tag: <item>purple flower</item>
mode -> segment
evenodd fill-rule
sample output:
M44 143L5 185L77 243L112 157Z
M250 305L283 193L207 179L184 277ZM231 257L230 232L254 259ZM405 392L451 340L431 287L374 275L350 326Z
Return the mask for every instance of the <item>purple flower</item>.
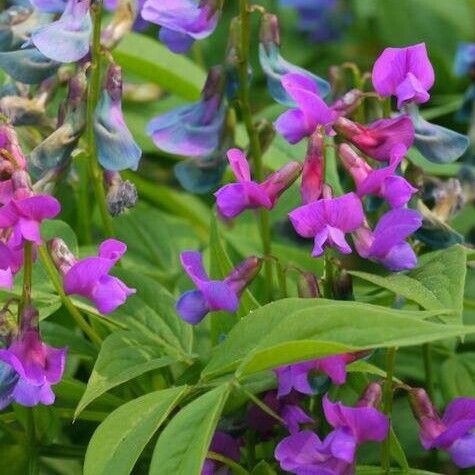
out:
M0 240L0 288L12 289L13 285L13 277L22 268L23 262L23 250L21 247L17 249L13 249L10 242L5 243Z
M475 43L471 43L461 42L458 47L455 59L455 74L460 77L465 76L475 77Z
M316 392L312 387L309 380L311 373L323 373L330 377L333 384L340 385L346 383L346 366L355 361L363 355L362 353L348 353L346 354L334 355L300 363L285 366L275 369L278 381L278 397L280 398L288 395L293 390L303 394L311 395Z
M0 397L0 410L13 402L26 406L34 406L40 403L47 405L53 404L55 396L50 386L60 382L64 371L66 355L66 348L56 349L45 344L41 339L36 329L30 328L25 331L6 349L0 349L0 361L4 363L0 368L2 374L7 377L9 390ZM2 377L2 384L5 382Z
M375 62L372 73L373 86L380 96L387 97L394 95L397 96L397 105L399 109L407 102L414 102L419 104L427 102L430 97L428 90L433 86L435 78L434 71L427 54L425 43L421 43L415 45L403 48L386 48Z
M240 459L240 447L238 441L226 433L220 431L216 431L213 436L213 438L209 448L209 451L222 455L238 463ZM231 471L221 463L215 460L206 458L200 475L231 475Z
M190 48L195 40L206 38L213 32L217 24L220 12L219 7L219 2L215 0L146 0L141 13L143 19L161 26L160 33L160 39L169 49L175 53L186 53Z
M413 123L410 117L406 115L402 115L392 119L380 119L366 126L355 123L340 116L334 124L335 130L368 156L379 161L389 161L391 157L391 153L394 146L402 144L408 151L414 142L415 132Z
M128 297L137 291L127 287L121 280L116 277L109 275L111 269L126 251L127 247L124 243L114 239L109 239L101 243L97 257L89 257L70 263L71 265L61 268L63 276L64 289L67 295L74 294L82 296L92 301L100 313L106 314L111 312L124 303Z
M224 280L211 280L204 269L201 253L193 251L183 251L180 256L181 262L185 271L196 286L196 290L188 291L181 295L176 304L176 309L180 317L185 321L194 325L200 322L208 312L220 310L232 313L238 310L239 302L239 297L243 290L259 272L261 265L261 260L253 256L247 258L228 274Z
M420 440L425 449L435 448L447 451L456 465L461 468L467 468L475 466L475 399L461 397L452 401L447 407L441 419L438 415L427 394L423 389L411 389L410 396L411 406L420 426Z
M211 154L218 147L225 116L225 108L222 100L223 96L223 73L221 68L217 67L210 70L207 81L203 89L201 102L183 106L155 118L150 121L147 127L147 132L151 137L156 146L168 153L192 157L201 157Z
M315 82L307 76L296 73L291 73L284 75L281 81L283 87L287 93L293 100L297 107L285 112L279 116L274 125L276 129L288 142L293 144L297 143L305 137L311 136L318 127L323 127L327 134L333 134L332 125L337 117L337 113L328 106L325 103L320 97Z
M25 241L30 241L38 245L42 243L40 232L40 225L43 220L54 218L60 211L60 203L54 198L47 195L32 195L24 197L22 196L12 198L7 204L0 208L0 229L12 228L12 237L10 238L9 245L12 249L20 249Z
M264 404L284 420L286 426L290 433L298 432L300 424L309 424L315 422L298 404L300 398L297 393L292 393L284 397L278 397L276 391L268 391L261 400ZM267 413L257 405L253 404L249 409L247 415L247 422L249 427L257 432L264 437L269 436L278 422L274 417Z
M63 63L70 63L78 61L88 54L90 47L90 41L92 30L92 24L89 12L90 0L68 0L63 13L58 20L40 28L32 33L31 37L31 41L42 54L48 58Z
M279 196L296 180L300 173L302 165L298 162L290 162L282 168L268 177L265 181L260 184L251 180L250 168L246 157L242 151L238 149L230 149L227 154L230 165L239 183L228 184L219 189L215 194L217 202L217 208L220 215L226 218L233 218L247 209L255 209L261 207L268 209L272 209L275 205Z
M326 198L324 190L324 198L310 203L300 207L289 213L289 217L296 232L302 237L314 239L314 247L312 252L312 256L317 257L323 254L325 246L331 246L337 248L341 253L346 254L351 253L351 249L345 238L345 234L354 231L363 223L364 217L363 208L359 197L354 193L348 193L340 197L334 198Z
M409 182L402 177L395 174L397 168L404 157L406 150L403 144L395 145L392 152L392 157L389 166L374 170L357 154L346 144L342 144L339 149L342 162L345 168L352 176L355 182L358 196L361 198L369 194L378 196L386 200L392 208L399 208L407 204L411 197L418 190L411 186Z
M373 231L365 224L355 231L353 236L356 249L358 253L361 257L373 260L379 262L392 271L398 271L412 269L417 265L417 257L409 244L404 240L422 226L422 217L417 211L409 209L395 209L388 212L382 216Z
M133 170L137 169L141 157L142 151L136 143L125 122L122 110L122 77L121 68L115 64L111 64L108 71L106 84L96 108L94 116L94 132L96 140L99 163L107 170L116 171L123 170L129 168Z

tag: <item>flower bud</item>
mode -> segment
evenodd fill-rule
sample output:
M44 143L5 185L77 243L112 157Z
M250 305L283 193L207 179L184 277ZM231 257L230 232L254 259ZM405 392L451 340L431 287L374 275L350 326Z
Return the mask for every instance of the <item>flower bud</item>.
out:
M352 177L356 185L362 183L368 176L372 171L372 169L368 163L361 157L347 144L341 144L339 147L339 155L344 168Z
M135 185L129 181L123 181L118 172L106 172L105 176L109 186L107 194L107 205L109 212L112 216L117 216L123 213L127 209L134 207L137 203L138 197L137 191Z
M301 298L317 298L321 297L321 292L319 286L318 281L316 277L313 273L309 272L301 272L299 274L297 283L298 295Z
M274 204L281 194L291 186L301 173L302 169L302 163L295 161L293 161L286 164L286 165L269 176L262 184L272 203Z
M259 35L259 39L260 43L264 46L268 54L273 44L274 45L280 48L280 33L278 17L275 14L266 13L262 15L261 19Z
M360 398L357 404L357 407L371 407L376 409L380 406L382 399L382 389L380 383L373 382L368 385L363 393Z
M258 274L262 266L262 259L255 256L250 256L235 267L225 280L225 281L233 290L239 296Z
M64 277L70 269L77 261L76 257L74 255L69 249L65 242L60 238L54 238L48 242L48 248L51 254L51 256L57 268Z
M421 429L421 438L429 440L433 440L445 430L445 426L441 420L426 391L421 388L414 388L409 391L409 400L413 413L419 424Z
M322 192L324 166L324 139L321 133L317 131L309 139L307 152L303 167L301 189L301 195L303 204L307 204L313 201L318 200Z

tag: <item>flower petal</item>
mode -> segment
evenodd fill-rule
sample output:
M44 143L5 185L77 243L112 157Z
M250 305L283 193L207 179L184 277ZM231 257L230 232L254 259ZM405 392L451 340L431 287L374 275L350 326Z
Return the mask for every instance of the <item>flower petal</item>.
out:
M198 290L191 290L181 295L176 304L176 308L177 312L182 319L187 322L194 325L198 324L206 315L210 311L202 293Z

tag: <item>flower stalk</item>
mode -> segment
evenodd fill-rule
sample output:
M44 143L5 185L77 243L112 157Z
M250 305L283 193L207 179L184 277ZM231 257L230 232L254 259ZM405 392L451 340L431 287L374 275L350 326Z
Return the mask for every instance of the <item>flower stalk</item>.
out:
M391 422L391 418L393 403L393 378L397 348L392 347L387 349L386 358L386 378L383 390L383 412L389 419ZM381 467L383 473L389 473L391 466L390 451L391 453L390 432L383 442L382 448Z

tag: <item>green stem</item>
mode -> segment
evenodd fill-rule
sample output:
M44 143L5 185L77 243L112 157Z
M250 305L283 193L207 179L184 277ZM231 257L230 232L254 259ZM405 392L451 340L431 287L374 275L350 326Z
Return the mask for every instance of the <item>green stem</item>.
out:
M323 289L324 297L327 299L331 299L333 296L333 264L331 258L331 249L327 248L324 253L324 268Z
M431 400L434 400L435 395L434 392L434 387L432 367L432 348L430 343L422 344L423 359L425 375L425 379L426 387L428 393Z
M209 451L206 458L220 462L224 464L230 468L235 475L250 475L250 473L240 465L235 462L231 459L221 454L216 453L211 451Z
M50 280L59 296L63 304L78 325L84 332L96 345L100 346L102 342L100 337L91 325L89 325L85 319L69 298L65 293L63 288L62 283L52 259L47 249L46 249L44 245L39 246L39 253L41 261L47 273Z
M26 427L28 450L28 475L36 475L39 473L38 454L38 450L36 442L36 436L35 423L33 411L33 408L27 408L26 421Z
M31 299L32 279L32 267L33 263L32 254L32 244L30 241L26 241L24 245L23 274L23 283L22 294L20 303L18 307L18 322L21 329L21 322L23 311L30 303Z
M276 271L279 287L280 298L283 299L288 297L288 292L287 281L286 272L281 263L277 258L275 261Z
M84 154L76 159L79 178L78 203L78 230L81 243L87 245L92 244L92 222L90 210L89 183L88 164L88 156Z
M240 0L240 27L239 68L239 75L240 85L239 94L242 117L249 138L250 152L253 161L255 178L259 182L263 181L264 177L264 173L260 140L256 129L253 124L252 115L250 104L250 89L248 73L250 44L250 14L248 0ZM264 256L271 256L271 233L268 209L260 209L259 213L260 227L260 233L263 251ZM266 296L269 301L272 297L272 263L267 260L264 263L264 269L266 289Z
M393 380L395 360L397 348L393 347L387 349L386 360L386 378L383 390L383 411L391 421L391 419L393 400ZM383 442L382 449L381 465L383 473L389 473L391 466L390 451L391 453L390 434L390 432Z
M56 444L40 447L40 451L41 455L48 457L64 459L74 458L78 458L82 459L85 455L86 449L82 447Z
M91 6L91 11L93 22L93 35L91 53L90 80L89 85L87 107L87 117L86 135L89 157L89 174L92 181L95 195L101 216L105 233L110 236L114 236L112 219L108 211L104 186L103 172L97 160L97 152L93 127L94 115L97 103L99 99L101 79L101 42L100 44L101 35L102 0L99 0Z

